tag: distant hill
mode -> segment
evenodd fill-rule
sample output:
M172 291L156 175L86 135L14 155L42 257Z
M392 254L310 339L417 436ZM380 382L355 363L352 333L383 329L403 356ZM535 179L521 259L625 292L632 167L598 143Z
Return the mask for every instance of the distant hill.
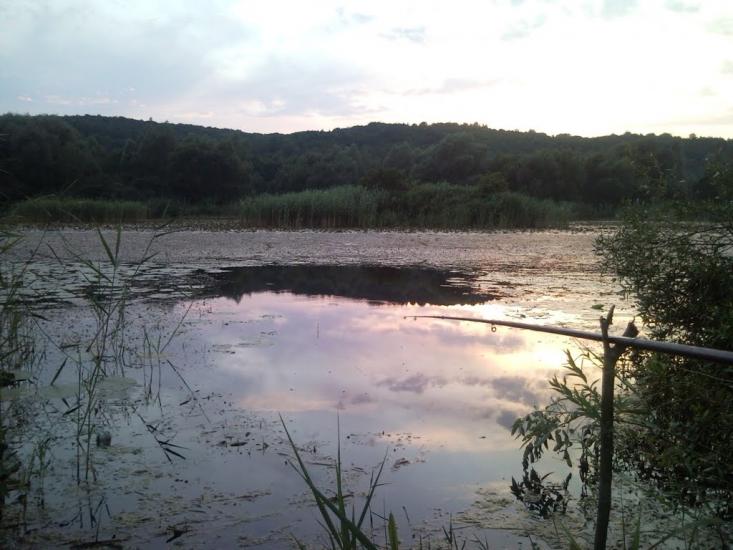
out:
M162 123L104 116L33 116L8 114L0 116L0 200L10 202L38 195L60 193L74 196L147 200L158 196L192 202L206 200L226 203L251 194L280 193L358 184L395 191L414 184L445 181L453 184L481 186L487 193L509 190L536 197L614 206L627 199L644 199L652 197L699 198L711 195L709 166L733 159L733 139L624 134L593 138L491 129L484 126L451 123L410 125L377 123L329 131L311 131L288 134L261 134L183 124Z

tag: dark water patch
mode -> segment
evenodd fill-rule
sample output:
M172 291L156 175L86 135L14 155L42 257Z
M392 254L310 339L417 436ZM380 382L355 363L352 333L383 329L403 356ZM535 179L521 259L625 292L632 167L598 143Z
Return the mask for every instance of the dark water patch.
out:
M228 267L218 272L210 273L198 272L206 281L202 294L207 297L226 297L239 303L244 296L265 292L286 292L297 295L338 297L378 303L432 305L448 306L453 305L474 305L497 299L499 295L480 289L476 274L425 267L396 267L369 265L268 265L266 266Z

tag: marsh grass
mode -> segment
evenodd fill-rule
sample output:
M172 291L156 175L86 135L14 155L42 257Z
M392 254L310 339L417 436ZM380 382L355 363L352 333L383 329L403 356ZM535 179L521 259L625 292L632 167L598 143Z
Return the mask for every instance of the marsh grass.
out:
M240 224L245 227L284 228L290 229L309 228L329 229L348 228L462 229L496 229L566 227L573 215L573 208L570 204L538 199L515 193L506 192L485 196L475 187L442 183L415 184L403 192L392 194L380 189L369 189L359 186L344 186L321 190L311 190L277 195L265 194L247 198L241 202L239 210Z
M400 537L396 521L392 512L380 515L372 510L372 503L377 488L382 485L380 481L389 452L387 449L383 459L371 474L368 488L359 512L354 503L349 511L345 502L349 494L345 492L344 486L340 437L340 423L337 419L337 453L334 465L335 473L335 494L331 497L327 496L316 484L306 466L281 414L280 421L286 435L295 460L288 462L309 488L319 512L321 526L327 535L329 543L327 547L333 550L355 550L360 549L375 550L383 548L387 550L398 550L402 547L406 547ZM450 550L462 550L466 548L469 539L461 537L450 516L448 527L442 526L443 541L437 543L436 548L446 548ZM414 547L418 550L428 550L433 547L430 540L413 534L411 538L417 542ZM383 522L383 533L380 541L376 534L373 520L374 516ZM489 543L475 536L472 541L476 548L489 550ZM302 550L307 548L306 544L294 537L297 547ZM369 518L369 529L365 522Z
M173 199L155 198L144 201L47 196L24 200L11 205L4 214L3 221L7 223L39 225L50 224L90 224L110 226L148 221L159 222L183 218L220 218L227 219L236 218L239 212L239 203L224 204L211 201L203 201L192 203Z
M77 465L77 482L95 475L91 459L94 436L99 434L105 421L104 409L100 393L101 384L112 376L124 379L131 365L142 369L143 381L143 394L146 402L157 400L161 407L162 370L169 366L193 395L193 392L173 364L164 358L167 349L178 332L187 314L188 309L171 331L165 334L159 329L150 331L146 325L137 328L142 331L142 344L131 348L127 334L131 324L127 317L131 285L155 255L151 250L155 240L169 233L160 230L150 239L138 259L130 263L123 263L121 255L122 229L118 226L113 239L109 239L97 228L97 236L106 256L105 262L92 262L66 244L66 254L85 268L81 272L89 286L86 296L94 321L91 339L75 347L75 355L66 354L66 359L76 367L77 391L76 403L64 413L76 415ZM133 410L169 460L173 457L185 458L174 448L181 448L159 432L155 426L145 421L141 415ZM53 252L58 261L65 265L60 255Z
M378 547L364 531L364 522L370 512L370 506L387 458L387 453L378 468L372 475L366 497L357 520L355 506L351 511L351 517L347 514L346 499L343 488L343 482L340 441L340 426L338 430L337 455L335 467L336 495L332 498L327 497L315 484L281 415L280 420L295 458L295 463L289 462L295 471L303 480L310 490L320 514L331 548L343 550L355 550L359 548L365 548L369 550L376 550ZM390 514L391 522L389 539L394 539L395 545L390 545L390 550L398 550L395 520ZM304 544L297 542L301 548L305 548Z
M157 327L149 330L135 319L134 331L142 331L143 337L131 339L129 333L133 321L128 316L131 285L153 257L151 248L156 239L166 234L161 227L136 260L124 263L121 254L122 232L120 226L110 238L98 230L98 238L105 255L104 261L93 262L77 252L62 238L64 253L49 248L63 269L82 275L86 284L82 317L90 316L91 325L70 323L60 340L46 331L46 318L40 315L34 282L41 276L31 269L37 250L22 261L8 256L21 237L8 231L0 232L0 258L9 260L0 262L0 378L3 386L26 384L28 391L10 392L0 402L0 518L3 530L9 528L3 515L6 497L12 493L12 514L21 535L26 533L32 494L39 513L44 514L44 478L54 467L54 449L69 434L73 442L75 471L72 476L81 488L90 487L85 481L97 479L94 447L107 437L107 430L120 412L130 418L139 408L157 400L160 406L161 370L169 366L191 391L182 376L164 354L178 332L185 316L169 332ZM110 399L108 390L117 384L135 384L127 375L130 368L141 371L143 380L143 400L130 401L126 396ZM138 417L169 461L173 458L184 458L180 446L137 413ZM71 398L61 396L60 403L50 404L43 390L61 382L67 387L73 380L77 389ZM98 529L105 505L103 496L99 503L87 506L90 524ZM51 366L48 357L58 358L59 362ZM2 536L11 536L11 530L0 532Z
M32 372L41 361L42 355L38 349L33 329L33 313L28 311L24 304L24 279L30 263L26 263L17 268L6 260L12 250L21 241L21 235L0 229L0 390L28 382ZM36 445L28 458L22 463L17 451L19 446L27 443L24 434L24 418L21 407L12 402L6 403L0 399L0 520L4 518L5 498L13 491L19 491L22 498L26 494L29 484L29 478L34 466L34 459L37 454L41 463L45 465L45 454L47 442ZM37 253L37 249L32 252L33 257Z
M371 191L359 186L342 186L320 190L309 190L276 195L264 194L254 196L241 201L239 209L239 217L241 225L256 227L309 228L331 229L349 227L359 228L378 227L380 221L377 215L384 192Z
M136 222L148 219L149 215L149 206L142 202L133 201L74 198L54 197L40 197L19 202L11 206L7 214L8 219L17 223L81 223L114 224Z
M259 194L226 204L209 201L190 203L159 198L146 201L109 200L50 196L25 200L12 205L6 213L5 220L15 223L41 224L50 223L75 224L91 223L108 225L180 218L207 218L236 220L239 227L248 228L321 229L368 228L401 229L496 229L565 227L578 214L577 205L530 197L519 193L503 192L486 195L476 186L457 185L441 182L414 184L399 192L350 185L277 194Z

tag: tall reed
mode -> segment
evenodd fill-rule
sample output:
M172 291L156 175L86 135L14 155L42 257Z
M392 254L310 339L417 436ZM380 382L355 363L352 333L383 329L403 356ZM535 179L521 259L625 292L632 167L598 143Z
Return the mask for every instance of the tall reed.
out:
M240 225L249 227L299 229L304 228L330 229L339 228L353 228L466 229L496 229L565 227L574 213L570 205L507 192L484 196L474 187L441 183L415 184L404 192L394 193L355 186L344 186L321 190L310 190L279 195L265 194L247 198L241 202L239 212Z
M264 194L251 197L244 200L240 203L239 216L242 225L254 227L311 228L329 229L347 227L362 228L373 227L379 224L377 214L383 193L368 190L359 186L344 186L321 190L309 190L278 195Z
M43 197L27 200L14 204L9 210L7 215L11 220L22 223L46 223L50 222L114 224L140 221L148 218L149 210L147 204L136 201L128 201L74 198Z

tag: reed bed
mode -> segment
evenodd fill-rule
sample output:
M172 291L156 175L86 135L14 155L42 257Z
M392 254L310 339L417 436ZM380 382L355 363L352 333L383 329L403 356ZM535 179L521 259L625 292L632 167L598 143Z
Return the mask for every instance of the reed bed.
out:
M262 194L245 199L240 203L239 217L241 225L257 227L300 228L314 228L327 229L349 227L364 228L381 226L378 215L380 207L386 196L384 192L372 191L360 186L341 186L322 190L309 190L276 195L272 194Z
M43 197L23 201L13 205L7 213L9 219L22 223L47 223L51 222L70 223L90 223L115 224L141 221L149 217L149 208L145 203L136 201L110 200L77 198Z
M241 228L316 229L441 229L446 230L535 229L565 227L577 214L576 205L507 192L485 195L475 186L456 185L443 182L415 184L397 193L354 185L279 194L261 194L224 204L208 203L185 203L152 198L146 202L134 201L49 197L26 200L10 206L5 218L16 223L91 223L108 225L177 218L200 218L227 219Z
M566 227L573 215L573 208L570 204L538 199L510 192L484 196L474 187L454 185L446 183L413 185L403 193L393 194L380 190L371 190L358 186L345 186L322 190L312 190L278 195L264 194L245 199L240 204L239 215L240 225L248 227L297 229L302 228L332 229L337 228L365 228L492 229Z

